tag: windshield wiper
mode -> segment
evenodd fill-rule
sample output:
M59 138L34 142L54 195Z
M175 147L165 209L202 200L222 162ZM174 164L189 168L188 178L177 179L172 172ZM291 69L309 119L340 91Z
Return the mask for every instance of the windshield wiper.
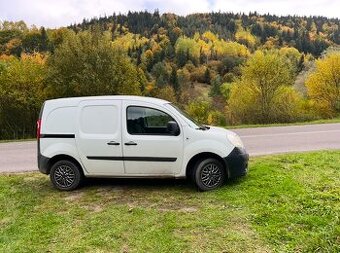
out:
M195 129L202 130L209 130L210 128L211 127L204 125L202 125L197 128Z

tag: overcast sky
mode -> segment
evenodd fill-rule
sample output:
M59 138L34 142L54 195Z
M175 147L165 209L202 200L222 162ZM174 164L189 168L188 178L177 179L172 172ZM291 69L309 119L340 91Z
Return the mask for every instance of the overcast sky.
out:
M90 18L96 16L110 15L114 12L119 13L125 13L130 10L132 11L147 10L152 12L157 8L161 13L168 12L184 15L192 13L217 11L226 12L243 12L256 11L261 14L266 13L281 15L293 14L302 15L320 15L330 17L336 17L340 18L340 0L162 0L63 0L0 0L0 20L7 20L14 21L23 20L30 25L34 24L38 26L54 27L65 26L77 22L81 22L83 18Z

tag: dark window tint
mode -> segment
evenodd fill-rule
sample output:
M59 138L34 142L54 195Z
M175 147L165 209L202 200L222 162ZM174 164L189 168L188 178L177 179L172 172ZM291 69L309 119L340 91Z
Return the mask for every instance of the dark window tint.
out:
M154 109L145 107L129 106L127 109L127 126L129 134L162 135L170 135L167 129L167 125L169 121L175 121L172 117L165 113L161 111Z

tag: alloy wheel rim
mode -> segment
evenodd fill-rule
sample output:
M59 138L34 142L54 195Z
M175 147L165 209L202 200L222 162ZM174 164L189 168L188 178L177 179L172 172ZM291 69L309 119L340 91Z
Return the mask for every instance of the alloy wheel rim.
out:
M56 184L62 188L67 188L71 186L74 182L76 177L74 170L69 166L65 165L61 165L55 170L54 177Z
M203 185L209 188L216 187L221 182L222 178L222 173L220 167L213 163L209 163L211 164L208 164L202 169L201 174L201 180Z

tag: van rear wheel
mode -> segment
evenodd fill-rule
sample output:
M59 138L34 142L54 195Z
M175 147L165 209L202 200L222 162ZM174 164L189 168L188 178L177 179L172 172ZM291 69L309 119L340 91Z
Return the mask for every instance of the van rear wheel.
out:
M210 158L198 161L193 172L193 178L195 183L199 190L203 191L207 191L215 189L223 185L226 179L226 172L224 166L217 159L211 158Z
M82 175L77 165L72 162L68 160L62 160L57 162L51 167L50 176L51 181L54 187L60 190L65 191L69 191L73 190L78 187L80 183L82 180Z

